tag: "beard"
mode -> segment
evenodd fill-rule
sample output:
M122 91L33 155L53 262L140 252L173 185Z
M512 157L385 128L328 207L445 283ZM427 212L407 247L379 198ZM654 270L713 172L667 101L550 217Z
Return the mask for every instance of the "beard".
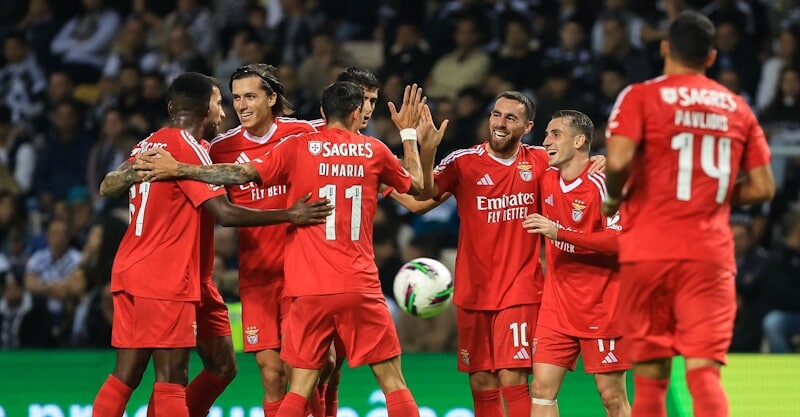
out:
M219 128L217 124L209 122L204 125L202 129L202 139L209 140L213 139L219 132Z
M501 142L493 140L492 138L489 139L488 144L492 151L499 154L505 154L513 152L518 145L521 141L521 137L516 137L510 136L506 140Z

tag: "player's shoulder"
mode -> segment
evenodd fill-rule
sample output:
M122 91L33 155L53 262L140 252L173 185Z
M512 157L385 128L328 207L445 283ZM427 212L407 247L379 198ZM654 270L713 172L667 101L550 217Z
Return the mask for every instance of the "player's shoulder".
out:
M487 152L484 144L479 144L471 147L457 150L454 151L441 160L440 165L446 166L458 163L468 163L468 162L487 155Z
M606 192L606 177L605 173L601 172L589 173L588 170L582 174L586 181L585 182L586 186L595 191L602 201L605 199Z
M216 145L223 143L230 142L231 139L238 137L242 135L244 131L243 127L240 125L227 131L223 133L219 134L210 141L210 147L214 147Z
M320 130L324 125L324 120L321 119L311 120L312 121L281 116L275 118L275 122L277 126L277 130L276 134L280 137L286 135L315 132Z

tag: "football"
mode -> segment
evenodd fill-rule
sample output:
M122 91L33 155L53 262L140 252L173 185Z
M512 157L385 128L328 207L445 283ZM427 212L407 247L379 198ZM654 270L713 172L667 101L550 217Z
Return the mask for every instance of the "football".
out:
M454 281L451 274L447 267L437 260L429 258L417 258L404 264L397 273L394 280L393 288L396 301L401 309L410 315L426 318L434 317L443 311L452 301Z

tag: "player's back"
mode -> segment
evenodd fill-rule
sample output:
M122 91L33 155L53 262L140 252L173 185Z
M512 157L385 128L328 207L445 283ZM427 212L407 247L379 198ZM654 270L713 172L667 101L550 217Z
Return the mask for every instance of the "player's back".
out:
M540 177L548 165L544 148L522 145L514 160L502 161L492 157L486 149L486 143L455 151L443 159L434 172L440 193L452 192L456 198L460 225L455 273L456 279L454 302L462 308L476 310L497 310L517 305L538 303L541 299L542 280L539 259L539 246L532 237L523 231L520 223L527 215L539 212L538 194Z
M189 300L199 300L199 241L201 218L199 206L208 199L224 193L222 188L188 180L137 183L130 189L130 223L115 257L112 274L112 291L125 291L133 295L158 299ZM210 158L200 144L185 131L174 128L163 128L138 144L132 155L155 148L162 148L170 152L177 161L196 164L210 164Z
M288 223L267 226L242 228L238 229L239 249L239 287L259 285L283 279L284 255ZM262 137L249 134L242 126L237 127L217 136L211 143L210 153L213 163L247 163L271 151L276 145L286 138L316 131L318 126L318 121L311 122L289 118L279 117L274 119L272 128ZM287 186L286 182L261 184L251 182L241 185L232 185L227 187L228 194L232 202L241 206L264 210L271 209L283 209L289 206L287 195Z
M752 112L744 101L721 85L701 75L670 75L633 85L621 93L609 122L609 135L618 134L636 140L641 139L628 185L628 196L621 208L625 229L620 240L622 261L650 259L698 259L714 262L733 268L733 242L729 225L730 199L736 176L745 162L746 148L763 135Z
M395 187L402 193L410 188L410 176L383 143L374 138L340 129L334 128L289 139L286 144L294 147L291 158L287 163L291 168L289 199L293 201L310 192L314 198L328 198L336 208L324 224L290 229L285 266L287 295L328 294L346 292L381 292L374 257L372 238L373 221L377 207L378 186L382 183ZM283 146L276 147L275 154Z

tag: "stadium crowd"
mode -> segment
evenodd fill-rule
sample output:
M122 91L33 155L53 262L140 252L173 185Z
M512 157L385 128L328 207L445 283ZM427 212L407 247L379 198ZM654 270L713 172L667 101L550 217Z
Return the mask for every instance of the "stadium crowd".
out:
M437 157L483 141L488 133L488 112L497 93L517 89L532 97L537 107L533 131L523 141L541 145L550 116L558 109L575 108L589 115L596 126L593 153L603 154L603 132L616 96L627 85L659 75L662 66L657 46L671 20L686 8L699 9L715 23L718 58L709 75L747 100L759 118L771 145L800 145L800 0L662 0L658 2L561 0L267 0L71 0L4 0L0 25L4 48L0 69L0 203L0 348L109 347L112 310L109 286L112 260L129 218L127 198L103 199L97 190L105 174L125 161L133 145L166 122L165 87L180 74L190 70L216 76L223 85L226 107L231 105L226 81L240 65L259 62L275 65L297 119L318 119L320 94L344 68L356 65L375 71L382 84L374 115L364 133L380 138L399 156L403 143L391 120L387 102L400 103L405 85L419 82L429 98L435 121L451 120ZM775 155L772 164L778 186L777 197L769 204L737 209L732 218L736 246L738 309L732 352L791 352L800 348L800 157ZM423 215L413 215L389 199L382 199L375 221L374 246L384 293L392 300L392 278L404 261L423 255L452 262L459 223L453 199ZM451 311L428 321L395 313L404 350L455 350L455 312ZM217 256L213 275L227 302L238 299L236 230L218 227L215 237ZM226 129L238 125L234 110L227 111Z

